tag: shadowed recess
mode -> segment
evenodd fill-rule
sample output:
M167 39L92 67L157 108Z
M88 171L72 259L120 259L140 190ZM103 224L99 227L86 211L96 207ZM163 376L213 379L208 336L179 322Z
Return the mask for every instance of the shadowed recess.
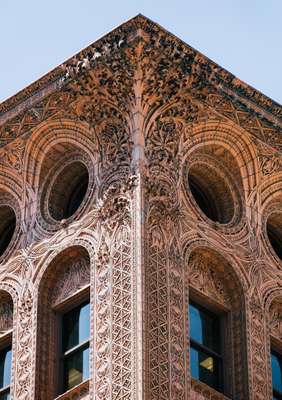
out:
M56 220L66 219L72 216L77 211L83 200L87 191L89 180L88 170L84 164L80 162L73 162L65 167L58 176L52 187L49 199L49 210L52 217Z
M272 213L269 217L267 223L267 232L268 238L273 249L278 257L282 260L282 213Z
M16 216L12 208L8 206L3 206L1 207L0 208L0 256L2 256L8 247L12 239L15 230L16 224Z
M211 220L223 224L227 224L232 220L234 213L234 207L232 194L225 180L215 169L201 163L196 163L189 168L188 181L191 192L196 202L203 213Z

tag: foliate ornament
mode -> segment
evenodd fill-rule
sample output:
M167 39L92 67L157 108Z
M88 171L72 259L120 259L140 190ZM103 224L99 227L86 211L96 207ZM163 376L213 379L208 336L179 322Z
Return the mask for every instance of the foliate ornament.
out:
M282 306L281 302L277 301L273 302L270 308L269 315L269 324L270 334L274 336L279 340L282 340Z
M23 173L24 152L26 144L26 140L22 138L20 138L15 141L7 146L6 146L0 150L0 163L7 168L12 170L20 175Z
M134 175L123 181L116 182L110 186L108 188L103 194L102 198L99 203L98 216L102 224L110 231L121 224L125 224L129 223L130 217L132 192L137 183L137 177Z
M0 335L4 334L8 330L13 328L13 305L12 301L11 301L7 300L9 301L4 301L0 303Z
M265 345L267 337L265 318L265 312L263 306L255 301L251 300L249 306L249 319L250 329L249 334L250 342L251 374L251 391L253 395L252 399L260 400L264 400L268 398L268 356Z
M15 391L15 398L19 400L30 400L32 397L32 375L33 367L32 363L33 359L33 338L34 330L32 318L33 316L33 297L32 293L33 291L32 287L27 284L23 287L21 298L19 300L17 327L17 349L16 370L15 375L16 379L15 382L16 386Z
M104 237L102 236L96 259L96 308L95 312L96 316L96 334L95 365L94 372L95 370L95 386L94 390L97 400L103 400L107 398L111 398L111 334L111 298L110 279L111 275L110 254L108 245Z
M226 306L231 306L231 298L229 293L224 284L225 273L223 268L220 274L218 270L218 265L214 265L213 260L207 259L201 256L195 254L190 257L188 268L189 272L189 284L200 292L222 304Z
M146 149L146 155L150 165L157 165L159 169L161 165L167 169L168 165L177 162L178 144L181 132L183 128L183 124L172 118L158 118L154 123L149 133L147 138Z
M157 225L161 222L167 225L166 229L168 229L168 225L174 225L178 221L181 216L181 212L176 185L168 180L166 181L159 179L154 176L147 176L145 180L145 184L146 194L149 200L149 204L148 219L150 224Z
M55 285L52 289L52 301L51 299L53 305L61 303L62 301L71 296L76 292L89 284L90 280L90 272L89 263L87 259L82 259L73 263L72 262L64 269L63 273L60 277L60 279L56 281Z
M269 176L277 172L282 171L282 164L281 153L278 152L271 147L262 142L258 140L254 141L256 142L258 153L258 158L261 171L264 177L265 176Z

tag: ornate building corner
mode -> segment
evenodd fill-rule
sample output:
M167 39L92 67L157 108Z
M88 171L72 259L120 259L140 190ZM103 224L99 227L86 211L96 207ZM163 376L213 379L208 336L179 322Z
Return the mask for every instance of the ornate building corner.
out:
M246 84L149 19L139 14L83 50L39 80L0 105L0 384L2 369L9 378L0 393L18 400L269 400L282 394L273 377L273 370L282 366L282 107Z

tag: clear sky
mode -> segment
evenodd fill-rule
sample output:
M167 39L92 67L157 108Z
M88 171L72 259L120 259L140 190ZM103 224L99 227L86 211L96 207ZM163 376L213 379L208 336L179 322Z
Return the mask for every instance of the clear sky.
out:
M241 79L275 100L282 104L282 0L98 0L0 0L0 102L11 96L83 48L131 17L141 13L157 22L161 25Z

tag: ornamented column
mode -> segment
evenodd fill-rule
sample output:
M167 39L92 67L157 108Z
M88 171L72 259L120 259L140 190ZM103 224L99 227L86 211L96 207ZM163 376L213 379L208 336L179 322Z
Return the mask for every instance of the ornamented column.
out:
M104 201L99 212L99 222L97 228L100 232L100 243L97 253L95 269L95 287L96 291L94 312L95 318L95 338L94 385L93 398L102 400L106 399L117 400L132 400L137 399L136 376L136 343L137 339L136 322L136 289L132 245L133 226L132 215L132 196L136 181L133 177L126 182L110 187L104 197Z
M266 324L266 319L265 310L260 301L252 298L247 305L247 321L249 332L249 365L250 377L249 382L250 396L250 400L264 400L272 398L268 385L269 381L268 349L266 348L268 342Z

